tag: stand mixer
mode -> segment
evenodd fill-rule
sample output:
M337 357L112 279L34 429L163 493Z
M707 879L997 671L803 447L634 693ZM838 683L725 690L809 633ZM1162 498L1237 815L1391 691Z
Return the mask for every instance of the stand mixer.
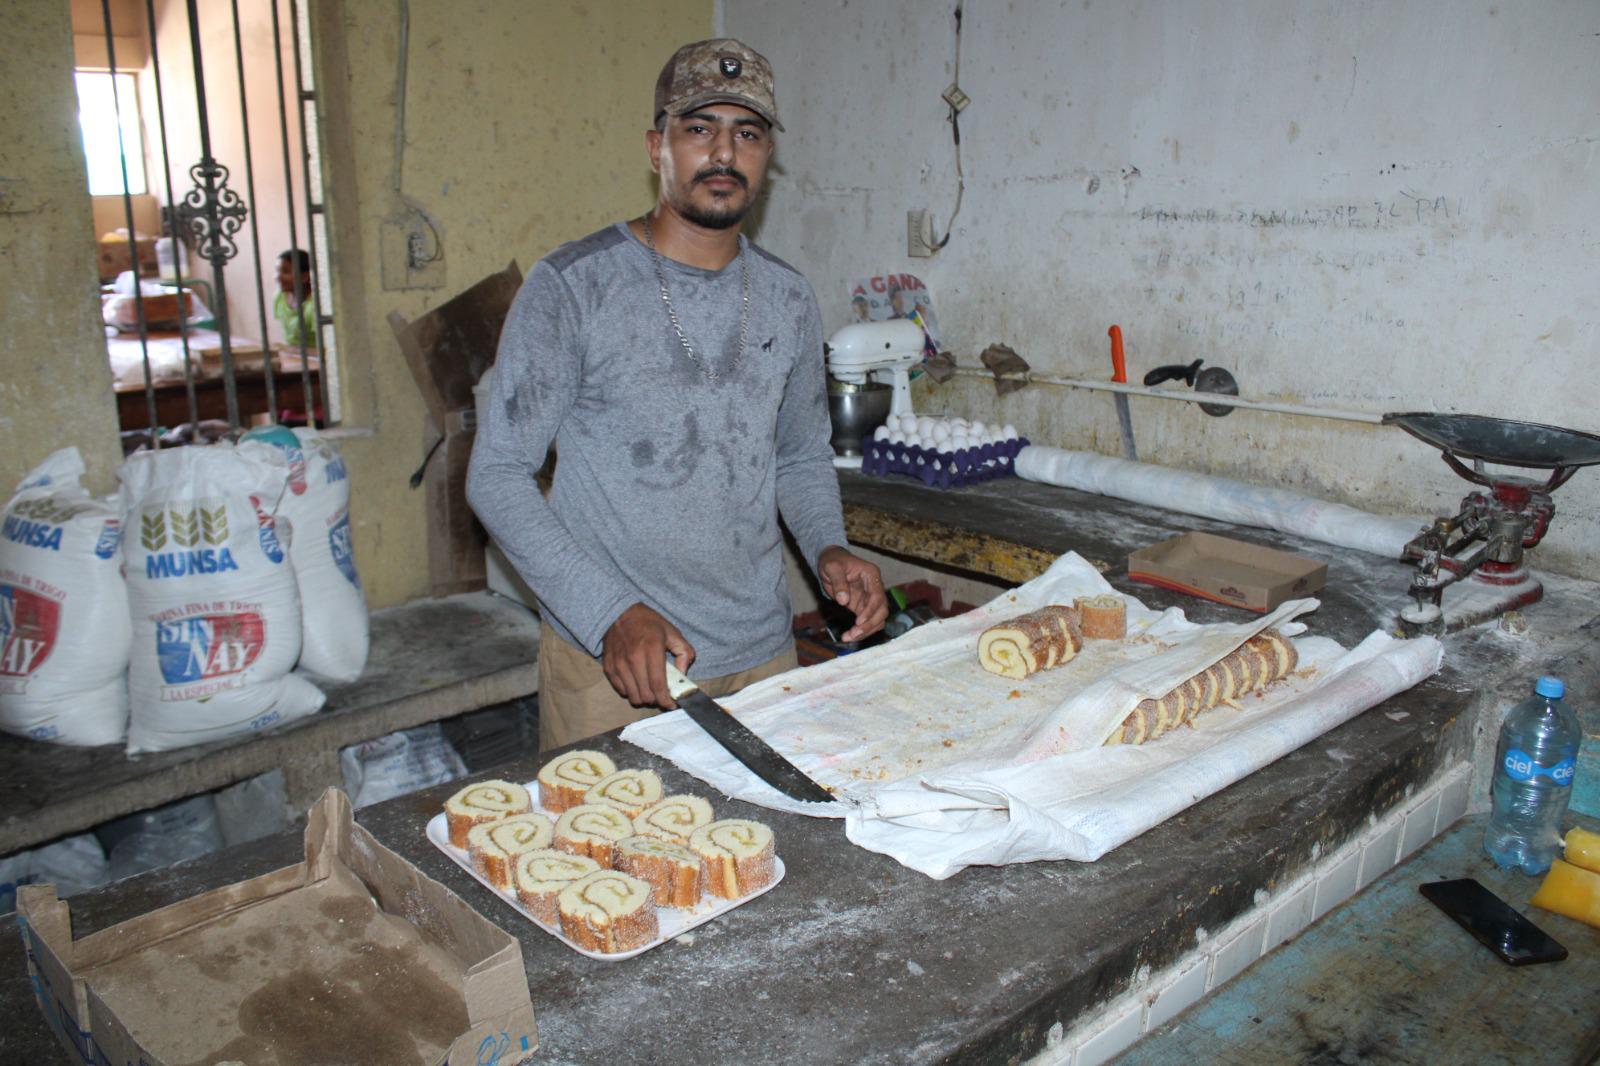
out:
M835 332L824 347L830 377L829 408L834 427L835 465L859 466L861 462L859 443L890 415L911 414L910 371L923 358L924 332L916 323L903 318L880 321L851 323ZM889 396L886 407L880 396L886 386Z
M1456 516L1436 518L1405 546L1401 559L1418 564L1408 592L1414 602L1401 609L1398 628L1406 635L1456 631L1539 601L1544 587L1523 565L1524 551L1540 543L1555 512L1550 494L1582 466L1600 463L1600 436L1550 426L1469 415L1406 413L1385 415L1383 420L1440 449L1444 460L1457 474L1490 490L1469 492ZM1550 469L1547 480L1485 472L1485 464Z

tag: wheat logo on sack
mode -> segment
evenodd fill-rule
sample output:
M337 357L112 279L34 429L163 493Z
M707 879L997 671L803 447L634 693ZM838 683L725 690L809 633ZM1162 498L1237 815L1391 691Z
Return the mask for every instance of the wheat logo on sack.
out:
M157 654L163 679L168 686L183 686L163 691L162 700L188 700L236 686L243 681L238 675L258 659L265 645L265 625L262 617L256 610L221 614L208 614L158 621L156 628Z
M347 513L342 513L329 531L329 547L333 560L340 571L354 587L360 589L360 582L353 559L352 535Z
M62 525L87 508L82 506L59 505L47 499L21 501L12 506L0 526L0 534L4 539L30 547L59 552L63 535Z
M332 484L347 479L347 469L341 457L332 460L325 466L325 484Z
M199 574L211 574L240 569L226 545L228 537L226 505L221 501L200 501L190 509L159 507L142 511L140 522L140 544L148 553L145 560L146 579L153 580ZM163 551L170 542L175 550Z
M55 645L60 615L60 604L35 592L8 584L0 584L0 693L20 693L25 691L27 677L46 661Z
M282 563L285 557L283 549L277 535L275 518L263 511L258 497L250 496L251 503L256 512L258 527L258 538L263 553L274 564Z

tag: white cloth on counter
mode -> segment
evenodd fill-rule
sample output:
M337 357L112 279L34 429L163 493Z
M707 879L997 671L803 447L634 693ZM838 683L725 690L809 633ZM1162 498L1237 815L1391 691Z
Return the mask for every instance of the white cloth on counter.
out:
M1067 858L1088 862L1438 670L1443 650L1434 638L1400 641L1375 633L1348 652L1330 639L1305 635L1294 641L1301 665L1288 679L1239 704L1206 712L1194 724L1144 745L1102 747L1102 742L1141 698L1155 698L1271 625L1292 637L1306 628L1292 619L1318 607L1317 600L1297 600L1246 623L1197 625L1175 608L1158 613L1127 596L1129 631L1126 641L1088 641L1073 661L1018 682L983 671L975 654L979 633L994 623L1045 605L1112 590L1092 566L1069 552L1038 578L963 616L931 623L879 647L763 681L721 703L800 768L841 797L832 805L792 801L762 782L678 710L631 724L621 737L665 758L734 798L781 810L844 819L849 840L941 880L968 866Z
M1235 523L1277 530L1332 544L1399 559L1405 544L1431 523L1420 518L1375 515L1341 504L1312 498L1290 490L1250 484L1236 480L1101 455L1042 446L1028 446L1015 459L1015 474L1025 479Z

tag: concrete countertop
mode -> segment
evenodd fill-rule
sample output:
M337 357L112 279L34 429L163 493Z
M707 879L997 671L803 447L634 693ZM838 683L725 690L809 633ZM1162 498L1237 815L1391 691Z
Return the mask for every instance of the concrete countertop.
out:
M1444 671L1184 812L1092 864L1061 862L974 868L938 883L846 842L840 823L805 819L714 798L720 814L760 818L773 826L789 875L776 890L673 942L630 961L607 963L584 959L520 918L425 841L422 828L457 784L376 805L357 816L372 832L521 939L540 1031L539 1062L1018 1062L1044 1049L1052 1027L1071 1027L1251 908L1254 902L1401 804L1414 789L1472 756L1485 708L1588 644L1600 602L1594 584L1556 579L1522 639L1484 628L1448 639ZM1318 556L1330 563L1329 587L1310 629L1350 644L1380 624L1403 593L1407 575L1397 562L1015 480L946 493L846 475L846 506L886 514L913 507L934 537L942 523L1038 551L1074 549L1103 565L1113 583L1155 607L1177 604L1200 620L1241 617L1236 610L1124 582L1126 552L1184 529L1205 528ZM86 894L71 901L77 936L206 888L296 861L300 839L287 836L259 842ZM0 919L0 1005L21 1024L0 1030L0 1061L63 1062L30 998L13 917ZM670 789L705 791L705 786L610 734L592 743L626 766L655 768ZM488 774L529 781L540 763L532 757Z

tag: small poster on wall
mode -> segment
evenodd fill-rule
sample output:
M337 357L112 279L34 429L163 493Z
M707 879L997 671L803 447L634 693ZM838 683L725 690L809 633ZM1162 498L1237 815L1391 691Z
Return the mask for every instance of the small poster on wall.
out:
M897 272L858 279L849 284L850 313L847 322L866 322L902 318L916 322L923 330L925 337L925 352L930 355L938 351L938 328L929 289L917 276Z

